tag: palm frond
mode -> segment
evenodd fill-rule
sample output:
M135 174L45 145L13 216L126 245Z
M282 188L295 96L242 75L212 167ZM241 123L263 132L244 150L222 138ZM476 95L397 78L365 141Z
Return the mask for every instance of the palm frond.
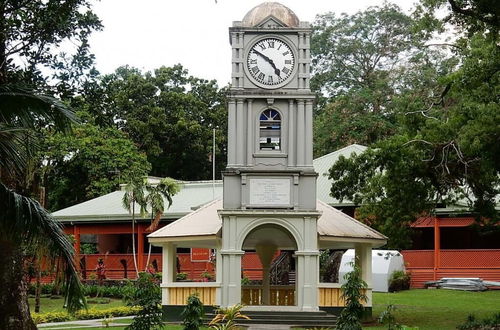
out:
M0 123L0 168L8 172L13 175L17 173L21 173L26 166L28 158L28 152L23 146L23 141L27 134L30 134L29 130L15 127Z
M152 220L151 224L147 229L148 231L152 231L156 230L159 224L161 217L165 210L164 197L168 203L167 210L172 204L172 196L176 194L180 191L180 185L174 179L168 178L164 178L156 185L147 185L146 189L148 193L146 197L146 202L151 206L152 212L155 216Z
M67 287L66 294L66 307L70 313L87 306L73 256L74 252L73 247L64 233L60 224L36 201L16 193L0 183L0 225L0 239L11 241L21 247L29 247L33 250L41 250L50 251L59 258L63 271L64 283Z
M9 84L0 85L0 123L16 124L25 128L33 128L35 123L42 119L46 120L53 123L56 129L65 132L71 132L71 123L78 122L78 118L70 108L60 100L52 96L46 95L39 92L34 89L24 86Z

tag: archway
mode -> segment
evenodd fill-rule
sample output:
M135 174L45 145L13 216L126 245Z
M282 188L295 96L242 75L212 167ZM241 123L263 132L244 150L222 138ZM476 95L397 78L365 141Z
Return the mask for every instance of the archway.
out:
M248 233L243 241L241 249L246 252L243 257L242 278L242 303L249 305L270 305L291 306L296 305L296 292L295 261L293 254L297 249L297 243L293 235L285 228L277 224L269 223L257 226Z

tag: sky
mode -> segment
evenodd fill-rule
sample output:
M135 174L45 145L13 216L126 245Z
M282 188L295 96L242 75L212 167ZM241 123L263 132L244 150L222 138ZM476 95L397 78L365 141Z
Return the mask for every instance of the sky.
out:
M206 79L216 79L221 87L229 83L231 72L231 48L229 42L228 29L234 21L240 21L249 10L264 1L260 0L162 0L102 0L93 4L93 10L102 21L105 29L92 35L90 41L91 51L96 55L96 67L102 74L113 73L118 66L127 65L146 71L153 70L162 66L171 66L180 63L188 70L190 75ZM338 14L344 12L351 14L375 5L382 5L383 0L281 0L280 2L294 11L301 21L313 22L316 15L332 11ZM409 10L415 0L394 0L403 10Z

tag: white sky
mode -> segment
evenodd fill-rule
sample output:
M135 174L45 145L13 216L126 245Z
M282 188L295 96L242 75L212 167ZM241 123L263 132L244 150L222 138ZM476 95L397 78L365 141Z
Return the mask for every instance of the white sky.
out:
M103 31L94 33L90 38L91 51L95 54L97 69L103 74L110 73L120 66L127 64L143 70L152 70L161 66L170 66L180 63L194 76L207 79L216 79L221 87L230 81L231 48L229 43L228 30L233 21L240 21L249 10L264 0L216 0L179 0L102 0L94 4L93 11L99 16L104 26ZM280 2L294 11L300 20L312 22L316 15L332 11L338 14L345 12L351 14L374 5L382 5L383 0L281 0ZM409 10L415 0L392 0L405 10Z

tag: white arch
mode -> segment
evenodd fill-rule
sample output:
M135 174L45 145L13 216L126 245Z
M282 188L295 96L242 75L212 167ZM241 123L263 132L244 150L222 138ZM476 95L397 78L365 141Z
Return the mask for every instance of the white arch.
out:
M236 245L236 249L242 250L244 241L251 231L259 227L259 226L273 224L283 228L289 232L293 237L295 241L298 250L302 250L304 247L304 242L303 238L301 234L290 222L283 219L277 218L259 218L252 221L245 226L240 232L237 238Z

